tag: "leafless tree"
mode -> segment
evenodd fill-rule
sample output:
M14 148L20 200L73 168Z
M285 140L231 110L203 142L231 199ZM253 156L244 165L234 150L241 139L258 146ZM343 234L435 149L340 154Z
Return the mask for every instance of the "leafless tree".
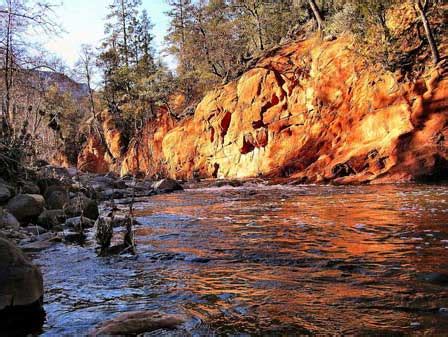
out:
M29 52L34 43L29 39L30 32L37 34L57 34L60 30L57 24L54 20L54 6L50 2L42 1L3 0L0 6L0 65L2 69L4 93L2 100L2 117L3 121L9 128L13 128L16 111L13 94L13 89L15 85L15 78L17 74L25 70L31 70L40 68L44 66L38 57L35 63Z
M428 7L429 9L430 0L414 0L415 7L420 16L421 21L422 21L427 39L430 46L431 51L434 64L438 64L440 60L440 56L436 42L427 15Z

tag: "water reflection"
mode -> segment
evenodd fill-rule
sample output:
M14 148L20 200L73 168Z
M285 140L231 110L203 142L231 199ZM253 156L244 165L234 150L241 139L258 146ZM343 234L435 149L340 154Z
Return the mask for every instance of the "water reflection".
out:
M209 324L217 334L282 334L291 335L303 333L407 334L411 333L448 334L448 323L444 308L448 306L448 290L441 281L437 285L419 277L427 273L443 273L447 268L448 237L447 188L443 186L390 186L329 187L307 186L246 186L239 188L207 188L189 190L183 193L155 196L136 206L143 226L136 230L139 257L97 259L92 248L58 247L52 252L44 252L39 260L44 270L48 290L46 307L48 316L47 334L67 332L84 333L96 323L122 311L160 308L172 312L187 312Z

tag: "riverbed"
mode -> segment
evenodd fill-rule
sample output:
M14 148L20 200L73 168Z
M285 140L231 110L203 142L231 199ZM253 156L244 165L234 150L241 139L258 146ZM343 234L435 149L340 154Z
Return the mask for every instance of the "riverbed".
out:
M134 228L138 254L97 258L92 239L84 247L60 244L37 254L34 261L41 267L45 280L45 306L47 321L43 329L43 336L85 335L98 324L123 312L146 310L184 314L191 318L187 325L189 334L227 336L325 334L389 335L415 334L448 335L448 185L295 186L248 183L239 187L196 187L180 192L139 199L135 207L140 225Z

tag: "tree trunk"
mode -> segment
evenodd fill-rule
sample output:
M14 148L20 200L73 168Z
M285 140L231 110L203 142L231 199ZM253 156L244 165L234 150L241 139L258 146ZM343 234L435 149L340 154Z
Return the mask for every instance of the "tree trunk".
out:
M5 62L4 78L5 82L5 115L9 128L13 128L14 117L11 108L11 82L12 84L11 77L11 42L12 10L11 1L8 1L8 18L6 34L6 39Z
M419 14L423 24L428 42L430 46L432 55L433 61L434 64L438 64L440 60L440 56L435 39L434 38L429 21L426 15L426 7L427 3L423 4L419 0L415 0L415 6Z
M309 5L312 10L314 15L317 22L319 32L320 31L322 31L324 25L322 16L318 7L315 1L316 0L308 0Z
M125 5L124 0L121 0L121 13L123 36L124 47L125 61L127 67L129 67L129 61L128 48L128 44L127 40L128 40L126 25L126 16Z

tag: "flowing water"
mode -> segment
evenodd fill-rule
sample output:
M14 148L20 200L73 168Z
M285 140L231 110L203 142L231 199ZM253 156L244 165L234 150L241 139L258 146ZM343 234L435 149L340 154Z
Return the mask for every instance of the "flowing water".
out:
M178 193L154 196L138 202L136 206L141 225L136 228L137 256L97 257L92 244L85 247L60 245L40 253L35 260L42 268L46 285L45 306L47 317L44 336L84 335L99 323L126 311L145 310L188 314L192 318L189 326L192 335L294 335L307 334L410 335L448 335L448 186L435 185L389 186L268 186L248 184L242 187L194 188Z

